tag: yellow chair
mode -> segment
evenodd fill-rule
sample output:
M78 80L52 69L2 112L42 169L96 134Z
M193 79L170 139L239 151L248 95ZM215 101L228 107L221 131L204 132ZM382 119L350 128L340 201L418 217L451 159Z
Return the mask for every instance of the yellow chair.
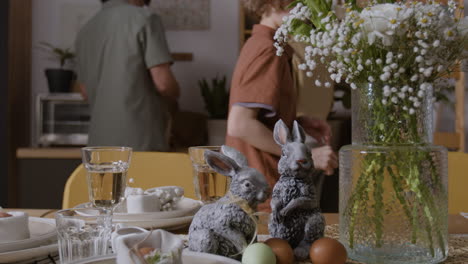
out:
M195 198L195 192L192 177L192 168L190 159L187 153L148 152L133 152L132 157L131 164L128 172L127 179L133 178L135 182L129 185L132 187L139 187L145 189L161 186L180 186L184 188L186 197ZM84 203L89 201L88 193L87 189L86 172L83 165L79 165L74 171L68 179L66 183L63 197L62 208L71 208L79 204Z
M448 171L449 177L448 181L449 195L449 214L458 214L461 212L468 212L468 154L460 152L449 152L448 157Z
M465 150L465 102L465 73L461 71L451 76L456 79L455 92L455 131L451 132L443 132L437 131L439 126L438 122L436 122L436 131L434 134L434 144L443 146L451 150L462 152L466 151Z

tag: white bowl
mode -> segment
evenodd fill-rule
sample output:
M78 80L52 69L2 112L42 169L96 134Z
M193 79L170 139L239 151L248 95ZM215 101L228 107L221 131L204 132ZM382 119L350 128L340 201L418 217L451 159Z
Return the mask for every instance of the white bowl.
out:
M11 251L15 251L19 250L32 248L53 243L57 240L56 225L54 219L50 219L33 217L29 217L29 222L30 238L26 239L9 242L0 243L0 253Z

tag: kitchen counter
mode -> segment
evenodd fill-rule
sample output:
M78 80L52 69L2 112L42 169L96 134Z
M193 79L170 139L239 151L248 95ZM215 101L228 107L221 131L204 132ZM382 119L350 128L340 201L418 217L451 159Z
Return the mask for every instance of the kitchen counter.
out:
M21 148L17 149L16 155L18 159L81 159L81 148L77 147L75 148Z

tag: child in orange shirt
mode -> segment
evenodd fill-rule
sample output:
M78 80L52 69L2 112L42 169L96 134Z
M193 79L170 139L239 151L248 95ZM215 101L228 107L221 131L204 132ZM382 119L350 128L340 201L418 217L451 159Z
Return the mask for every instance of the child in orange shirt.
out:
M261 19L259 24L254 25L252 35L246 42L241 51L232 79L230 94L230 107L226 140L226 144L240 150L247 158L250 166L259 170L266 178L272 189L279 177L277 166L281 152L280 148L273 139L273 126L281 118L290 128L294 120L298 120L308 134L326 145L311 150L315 168L323 170L328 174L332 174L338 164L336 155L328 145L330 138L330 128L326 122L308 117L296 117L296 102L297 96L292 77L291 61L292 49L287 45L282 56L277 56L273 38L276 30L282 24L282 19L288 12L285 7L292 1L289 0L243 0L244 4L247 9L259 15ZM259 210L269 210L269 200L266 204L259 206Z

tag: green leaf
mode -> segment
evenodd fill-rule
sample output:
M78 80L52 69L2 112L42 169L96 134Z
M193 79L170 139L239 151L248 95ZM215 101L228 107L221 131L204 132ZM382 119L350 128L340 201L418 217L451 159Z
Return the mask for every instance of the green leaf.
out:
M204 79L198 81L199 86L205 103L205 108L209 113L211 118L227 118L229 99L229 93L226 89L226 76L223 76L223 78L219 79L216 77L212 79L210 83Z
M59 62L61 67L65 65L67 61L72 59L76 56L75 55L74 53L70 51L70 48L63 49L46 42L39 42L39 47L53 55L55 59Z
M292 33L295 35L309 36L310 35L310 31L314 28L310 25L305 23L305 22L295 19L291 21L291 24L293 29L294 29Z
M161 258L161 255L159 254L155 254L154 256L148 257L146 259L147 262L151 264L154 264L160 262Z
M292 2L287 6L287 9L291 9L295 7L298 3L302 3L304 2L300 0L296 0Z
M320 13L324 13L324 14L328 13L329 10L324 10L322 5L321 2L322 1L310 0L306 0L304 1L306 5L307 6L308 6L310 10L311 11L317 14Z

